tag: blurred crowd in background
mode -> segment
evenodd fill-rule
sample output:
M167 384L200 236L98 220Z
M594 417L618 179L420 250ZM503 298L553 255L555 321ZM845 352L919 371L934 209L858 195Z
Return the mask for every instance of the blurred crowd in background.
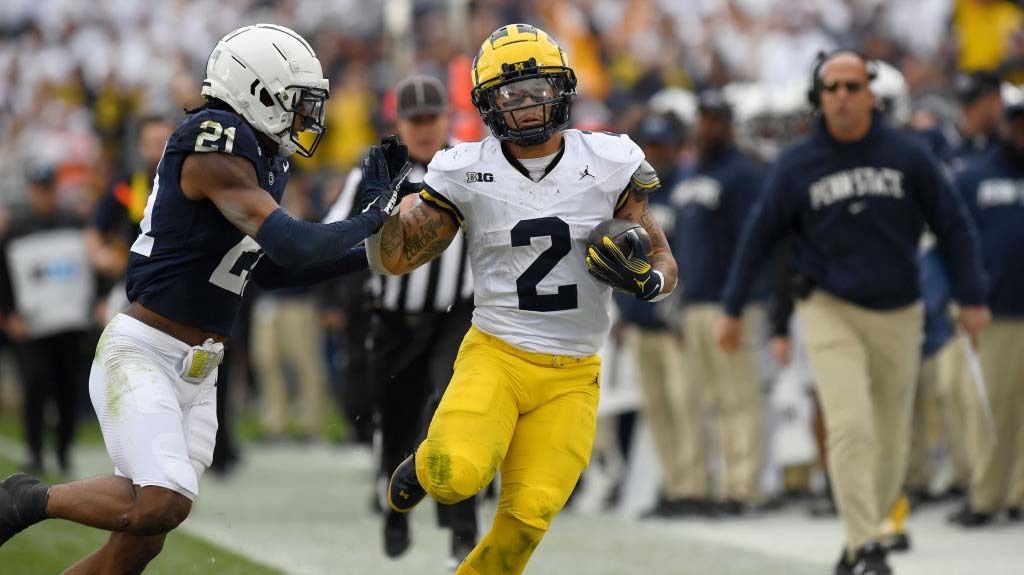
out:
M44 197L103 237L83 242L82 250L91 270L82 279L97 287L84 321L75 325L86 349L111 312L125 258L149 190L162 142L188 109L201 105L199 90L209 52L221 35L247 23L270 22L293 27L311 42L331 83L326 139L314 159L298 160L283 204L294 216L321 220L367 148L394 128L394 83L417 71L444 80L450 93L451 130L454 140L475 140L487 135L469 98L471 61L481 41L499 25L514 22L529 22L551 33L564 47L579 78L579 94L573 110L575 128L635 133L652 113L673 114L682 127L672 161L683 165L697 154L690 137L698 116L698 92L717 87L727 97L738 145L765 165L807 127L811 112L806 100L810 69L817 52L851 46L898 68L905 78L904 121L942 136L935 149L954 150L978 136L994 136L994 127L977 117L1000 116L1001 107L973 113L970 107L1024 77L1024 11L1017 2L1002 0L401 0L158 0L9 0L0 5L0 236L21 207ZM346 388L360 383L345 380L346 348L339 342L365 328L337 307L324 307L316 289L297 293L315 313L290 328L306 334L282 337L281 326L268 319L276 304L251 288L256 300L254 321L242 321L234 341L232 405L261 414L264 437L275 438L290 430L302 438L325 439L324 397L335 397L335 412L350 415L351 439L368 440L366 415L345 404ZM0 383L0 417L15 417L15 403L30 395L5 382ZM9 305L3 322L9 343L31 338ZM325 352L307 357L289 354L288 341L314 341ZM84 353L76 409L89 417L85 391L88 353ZM286 389L298 392L306 403L290 424ZM110 210L120 213L121 224L111 223ZM282 389L281 377L297 383Z

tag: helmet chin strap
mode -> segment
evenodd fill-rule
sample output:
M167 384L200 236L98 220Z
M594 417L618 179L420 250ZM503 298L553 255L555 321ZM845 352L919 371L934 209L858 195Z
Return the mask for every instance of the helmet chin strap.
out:
M290 134L290 130L286 130L276 135L278 147L278 154L283 157L289 157L297 152L297 146L291 139Z
M553 131L522 138L509 138L510 143L522 146L535 146L543 144L550 139L554 132Z

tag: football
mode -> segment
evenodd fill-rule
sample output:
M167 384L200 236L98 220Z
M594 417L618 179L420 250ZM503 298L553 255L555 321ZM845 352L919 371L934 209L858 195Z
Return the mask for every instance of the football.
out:
M652 242L647 232L639 223L623 219L609 219L597 225L588 235L588 245L601 246L601 237L606 236L611 238L627 257L638 257L648 260L652 252ZM633 253L633 245L639 245L641 253ZM636 241L630 241L631 234Z

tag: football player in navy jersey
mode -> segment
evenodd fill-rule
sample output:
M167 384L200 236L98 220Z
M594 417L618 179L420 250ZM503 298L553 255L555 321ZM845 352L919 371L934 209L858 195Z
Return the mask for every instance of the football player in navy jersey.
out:
M272 25L253 25L233 31L219 42L210 56L202 92L207 102L179 125L165 147L136 241L131 248L126 278L130 306L108 324L98 344L90 378L90 393L115 473L51 487L26 474L15 474L0 483L0 544L27 527L46 518L61 518L113 532L104 546L69 569L67 573L139 573L160 551L166 534L185 519L198 493L198 481L211 462L217 425L215 412L217 368L249 279L264 287L308 284L367 266L364 251L352 248L379 229L397 202L397 190L408 171L405 150L394 141L373 147L363 163L363 185L369 207L353 218L328 225L293 220L279 207L292 153L311 157L323 135L328 83L309 44L291 29Z

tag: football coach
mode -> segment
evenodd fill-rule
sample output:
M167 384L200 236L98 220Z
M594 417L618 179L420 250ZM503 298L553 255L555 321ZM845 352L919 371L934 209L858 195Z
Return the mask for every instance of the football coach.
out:
M783 153L765 181L760 199L746 223L723 294L724 313L715 326L718 343L726 352L735 350L740 342L741 314L759 264L784 237L792 236L794 277L797 309L824 416L833 494L846 531L846 543L835 574L891 575L881 540L881 524L899 495L906 468L914 391L922 341L923 309L918 281L917 252L925 224L934 232L953 276L953 294L961 307L960 321L973 340L990 321L978 234L961 199L933 157L908 136L883 122L870 87L876 65L855 51L841 50L818 57L813 69L808 98L819 113L812 132Z

